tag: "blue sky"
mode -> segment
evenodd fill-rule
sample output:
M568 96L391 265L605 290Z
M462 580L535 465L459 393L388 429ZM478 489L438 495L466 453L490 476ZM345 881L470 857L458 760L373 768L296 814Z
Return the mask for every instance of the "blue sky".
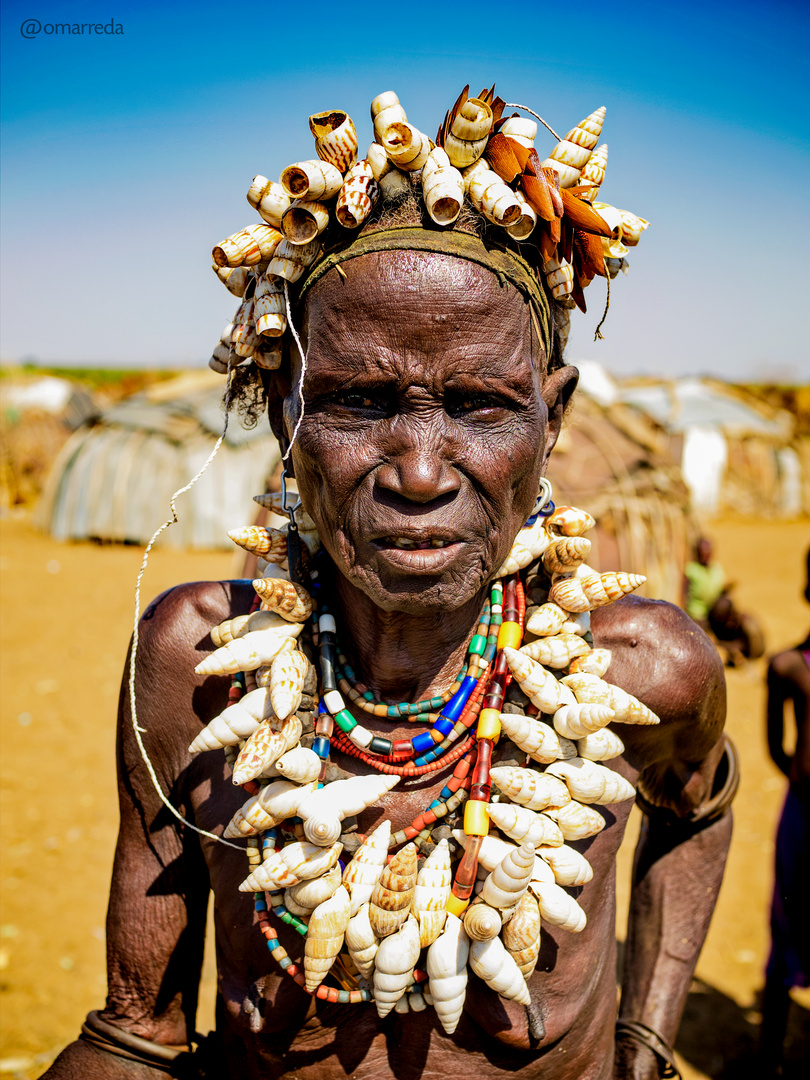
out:
M569 357L601 360L614 373L706 373L732 379L808 380L806 248L808 212L808 5L793 2L540 4L439 4L414 0L379 12L354 5L228 6L205 3L46 3L6 0L2 9L2 358L10 362L33 356L44 362L141 365L204 364L235 304L210 270L210 249L226 235L257 220L244 196L255 173L274 177L290 162L313 155L307 116L327 108L345 108L355 117L362 145L372 139L367 105L381 90L396 89L413 122L431 134L463 85L495 85L505 99L529 104L562 134L597 106L608 106L604 134L611 150L603 197L652 221L632 257L630 275L615 282L604 342L591 340L605 299L603 281L588 289L589 313L576 320ZM67 22L121 26L123 33L47 33L47 26ZM43 29L30 39L20 33L24 20L37 20Z

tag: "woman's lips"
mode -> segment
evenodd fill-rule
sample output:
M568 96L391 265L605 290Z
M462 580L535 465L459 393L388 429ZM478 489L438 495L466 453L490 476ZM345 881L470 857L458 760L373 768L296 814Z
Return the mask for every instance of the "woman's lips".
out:
M463 541L441 538L419 539L397 536L377 538L370 543L385 561L394 566L411 571L432 572L439 572L458 555L463 545Z
M384 548L394 548L404 550L418 550L441 549L447 546L454 541L441 538L420 539L398 536L392 536L379 539L373 542L379 547Z

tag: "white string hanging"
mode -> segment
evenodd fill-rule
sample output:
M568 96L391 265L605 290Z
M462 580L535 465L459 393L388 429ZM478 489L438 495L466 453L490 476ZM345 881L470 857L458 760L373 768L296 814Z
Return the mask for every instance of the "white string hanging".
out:
M215 458L224 440L228 428L233 366L233 353L229 359L224 406L225 412L223 429L207 459L189 483L174 492L170 500L171 516L155 532L146 546L135 589L134 622L128 681L131 721L138 747L154 787L163 804L180 822L193 831L240 851L245 849L209 831L199 828L187 820L174 806L163 791L141 736L148 730L138 725L135 686L136 663L139 644L140 596L141 583L147 567L150 552L160 535L179 520L175 503L178 497L189 490L203 475Z

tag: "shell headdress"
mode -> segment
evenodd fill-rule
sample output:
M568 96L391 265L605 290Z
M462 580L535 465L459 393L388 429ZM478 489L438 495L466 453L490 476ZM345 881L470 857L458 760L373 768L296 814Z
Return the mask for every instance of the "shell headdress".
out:
M247 191L247 200L261 219L226 238L213 248L213 268L228 290L241 299L235 315L221 337L208 364L220 373L250 361L260 368L275 369L282 363L284 339L289 332L286 311L289 287L304 280L331 247L349 246L380 200L393 199L416 183L421 189L430 229L451 230L466 203L501 232L501 240L518 254L524 242L543 275L548 291L562 306L586 309L584 290L596 276L612 278L627 270L626 254L650 223L636 215L598 200L607 164L607 144L599 142L605 115L604 106L594 111L558 140L544 160L535 148L538 124L509 109L532 112L524 106L508 105L489 88L472 98L466 86L440 126L434 141L411 121L393 90L380 94L370 103L374 137L364 157L358 158L357 126L344 110L332 110L309 117L317 157L286 166L277 182L257 174Z

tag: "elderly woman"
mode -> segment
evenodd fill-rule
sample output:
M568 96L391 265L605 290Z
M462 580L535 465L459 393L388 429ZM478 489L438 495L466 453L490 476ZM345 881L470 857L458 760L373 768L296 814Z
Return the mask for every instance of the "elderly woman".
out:
M123 692L119 732L121 823L108 916L109 997L47 1074L50 1078L151 1078L160 1074L317 1080L459 1074L574 1080L673 1075L671 1047L719 887L730 836L731 759L722 735L725 702L722 669L712 645L678 608L626 595L640 579L598 574L584 564L588 514L552 505L543 476L577 377L561 360L568 314L537 270L573 237L575 296L588 281L588 223L617 243L609 213L594 227L586 185L562 199L554 173L507 135L522 168L508 182L538 207L537 243L519 244L469 209L437 228L434 203L422 205L418 169L377 168L384 195L361 227L326 246L293 283L265 254L252 277L234 338L254 360L239 370L260 387L303 506L285 534L254 528L233 535L265 560L262 580L182 585L157 598L141 620L134 686L137 718ZM614 872L635 786L646 817L639 843L617 1025ZM191 1056L208 892L213 890L219 987L216 1035ZM300 339L269 350L243 311L273 290L285 300L275 310ZM484 94L471 109L489 110L488 132L497 134L498 100ZM448 152L464 95L440 133ZM554 225L533 180L553 196Z

